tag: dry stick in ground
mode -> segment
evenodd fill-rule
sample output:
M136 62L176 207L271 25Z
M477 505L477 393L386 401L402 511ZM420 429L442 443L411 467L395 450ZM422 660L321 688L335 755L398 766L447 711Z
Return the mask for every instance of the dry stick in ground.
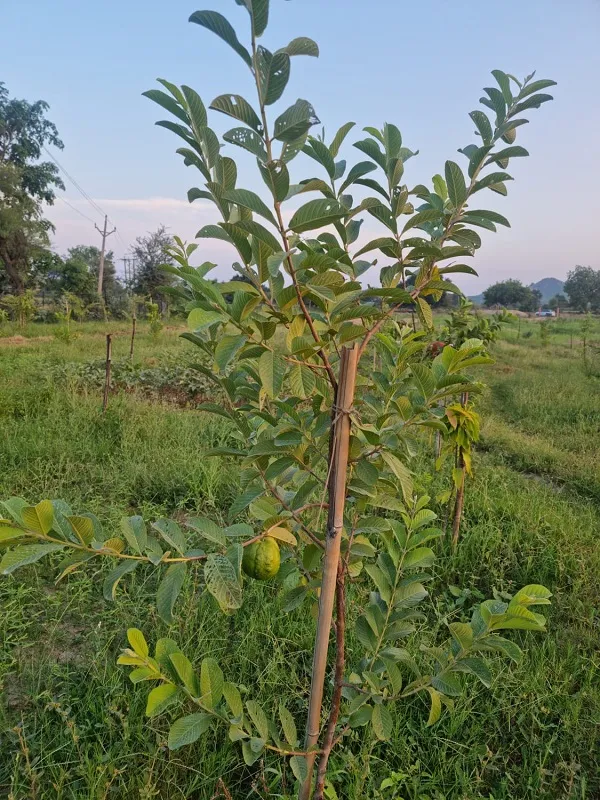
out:
M109 393L110 389L111 377L112 349L112 334L106 334L106 356L105 379L103 402L102 412L105 413L107 409Z
M336 659L334 681L334 687L329 716L324 738L321 756L318 764L317 777L314 796L314 800L323 800L324 794L324 787L329 757L334 744L334 740L339 714L342 694L345 663L345 580L346 565L339 561L338 566L336 593Z
M136 332L136 317L133 313L132 322L132 330L130 346L130 350L129 357L131 361L133 359L134 349L134 343Z
M332 467L329 482L329 501L326 542L318 619L313 661L305 746L306 751L314 748L318 741L320 730L320 721L330 633L333 613L333 607L337 589L341 539L344 519L344 509L350 433L350 412L353 403L359 351L356 345L342 348L339 378L334 409L335 421L332 433L333 443L331 461ZM299 796L300 800L308 800L311 791L312 777L316 753L312 752L306 756L307 776L301 788Z
M465 464L460 445L457 445L456 467L460 469L462 473L462 479L460 485L457 489L454 507L452 531L452 545L453 549L457 548L464 503L464 497L466 473ZM469 401L469 392L464 392L461 397L461 403L465 409Z

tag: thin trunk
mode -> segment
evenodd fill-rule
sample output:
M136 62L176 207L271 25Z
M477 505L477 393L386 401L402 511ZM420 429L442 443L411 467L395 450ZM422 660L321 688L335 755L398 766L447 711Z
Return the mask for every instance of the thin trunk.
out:
M305 750L315 747L319 739L321 720L321 712L327 664L327 658L339 564L341 539L344 521L344 511L350 432L350 413L354 397L359 349L356 345L342 348L338 387L334 411L335 415L331 433L332 441L328 494L329 502L325 553L323 561L323 573L314 653L305 741ZM300 790L299 800L306 800L310 797L315 754L306 755L307 777Z
M102 412L105 413L107 409L111 380L112 347L112 334L106 334L106 356L105 379L103 402Z
M134 343L136 332L136 317L134 313L132 320L132 330L130 346L130 350L129 357L131 361L133 359L134 351Z

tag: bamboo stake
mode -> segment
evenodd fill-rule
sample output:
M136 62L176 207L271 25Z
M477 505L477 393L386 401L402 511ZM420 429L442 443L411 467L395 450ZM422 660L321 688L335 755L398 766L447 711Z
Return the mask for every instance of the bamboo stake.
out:
M353 403L359 351L357 345L342 348L338 387L332 431L333 446L331 450L329 488L329 502L327 526L327 533L314 653L308 714L305 739L305 750L313 749L319 740L322 704L330 633L332 620L344 517L344 511L350 432L350 412ZM299 800L308 800L311 792L312 778L316 753L306 755L307 777L300 788Z
M105 413L107 409L111 378L112 347L112 334L106 334L106 356L105 379L103 402L102 412Z
M134 312L132 319L132 330L130 346L130 350L129 357L131 361L133 359L134 349L134 343L136 332L136 316Z

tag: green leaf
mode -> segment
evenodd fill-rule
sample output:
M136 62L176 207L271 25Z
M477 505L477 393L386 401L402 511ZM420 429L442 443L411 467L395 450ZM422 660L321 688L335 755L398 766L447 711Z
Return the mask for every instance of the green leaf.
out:
M276 119L274 125L274 138L287 143L292 142L307 133L311 126L320 122L311 104L302 99L298 99L295 104L291 106Z
M263 140L261 136L253 130L246 128L234 128L223 134L223 139L227 142L229 142L245 149L253 154L263 162L267 162L267 154Z
M103 584L103 595L106 600L110 601L114 601L118 584L123 576L134 571L141 561L131 559L121 560L118 566L109 573L106 577Z
M220 337L217 343L214 355L216 363L221 371L223 372L239 350L243 347L247 340L246 336L242 334L234 335L227 334Z
M243 705L240 693L236 685L229 682L223 682L223 695L228 706L234 718L238 720L242 718L243 712Z
M540 79L529 84L522 89L519 94L519 99L522 100L526 97L530 95L552 86L557 85L556 81L551 80L547 79Z
M332 179L336 170L334 160L329 150L325 144L319 140L311 137L303 150L304 153L308 155L322 165L326 170Z
M316 379L314 373L306 365L294 365L291 369L289 374L290 386L294 395L303 399L311 396L316 386Z
M146 708L146 716L152 718L159 715L177 700L179 692L178 687L171 683L165 683L152 689L148 696Z
M333 158L337 157L340 148L349 131L357 124L353 122L347 122L340 127L336 133L329 148L329 150Z
M267 26L269 14L269 0L236 0L236 3L245 7L249 12L252 23L252 28L255 36L258 38L263 34Z
M530 96L525 100L517 104L511 112L511 116L515 116L520 113L530 108L539 108L544 103L553 100L553 96L546 94L537 94Z
M199 697L200 693L200 687L198 679L188 658L182 652L175 652L170 654L170 660L179 678L192 697Z
M466 623L456 622L454 623L450 623L448 627L453 637L462 650L466 651L470 649L473 643L473 630L470 624Z
M194 743L201 735L209 729L211 721L210 715L203 713L195 713L178 719L174 722L169 731L168 738L168 744L169 750L176 750L183 746Z
M22 514L23 509L29 506L28 502L22 498L17 498L13 497L5 501L0 501L0 505L4 507L8 513L11 519L12 519L20 525L24 525Z
M507 227L511 227L509 221L504 217L496 212L473 210L463 215L461 219L464 223L486 227L491 224L491 229L495 230L494 223L501 224Z
M229 559L220 554L210 553L207 558L204 568L204 576L207 590L214 596L223 610L229 610L241 607L242 603L242 588L234 567Z
M280 700L279 707L279 715L286 742L292 747L296 747L298 744L298 738L296 726L292 715L282 702Z
M441 715L441 695L436 689L428 685L426 688L430 696L431 702L430 712L428 717L427 726L431 726L437 722Z
M63 549L63 545L59 544L35 544L31 545L22 545L6 552L0 563L0 573L6 575L10 574L17 569L22 566L36 562L46 555Z
M402 231L403 233L407 230L424 224L425 223L435 221L442 221L443 217L442 212L436 209L427 209L417 213L408 220Z
M445 168L445 176L450 200L455 209L459 207L465 202L467 196L467 192L464 175L459 165L452 161L446 161Z
M22 528L18 528L8 525L0 524L0 543L6 542L24 537L26 533Z
M431 371L424 364L413 364L409 366L414 377L416 385L425 400L432 396L435 391L435 380Z
M216 660L212 658L205 658L202 662L201 667L200 686L202 703L209 708L215 708L220 701L223 695L223 687L224 683L223 674Z
M345 180L341 186L339 192L342 193L347 188L360 178L376 169L376 165L369 161L364 161L358 163L351 168Z
M158 613L161 619L168 624L173 623L173 611L175 603L183 585L186 576L187 566L185 562L171 564L167 569L163 578L158 586L156 603Z
M124 537L133 551L138 554L142 554L145 550L147 545L147 535L145 523L142 516L122 517L120 525L121 531Z
M258 370L262 386L268 396L272 399L276 398L280 394L286 367L285 361L278 355L271 351L265 351L260 358L258 364Z
M313 40L307 37L296 37L287 45L276 52L276 54L282 52L287 54L290 56L298 56L302 55L306 56L319 57L319 49L317 43Z
M484 188L491 187L496 184L513 179L510 175L504 172L498 172L494 173L490 173L476 182L471 193L474 193Z
M261 241L271 249L276 252L281 249L281 245L269 230L259 223L253 220L243 220L236 223L237 227Z
M371 722L373 727L374 732L378 739L384 741L390 739L393 731L393 721L387 705L381 703L374 706L371 718Z
M246 124L257 132L261 137L263 133L263 126L258 116L250 104L242 96L233 94L224 94L215 98L211 103L210 108L221 112Z
M290 72L290 57L287 53L280 51L271 56L271 54L265 55L267 51L263 51L264 74L260 73L261 81L261 90L265 105L270 105L277 101L282 95L289 80Z
M207 125L207 116L205 107L200 97L195 90L188 86L184 85L181 88L186 101L192 128L196 137L200 140L203 138L205 129Z
M199 308L193 308L189 313L187 322L189 328L195 331L203 329L215 324L226 321L224 315L217 311L210 310L206 310ZM221 229L214 225L219 231Z
M198 533L205 539L222 547L226 547L227 539L223 531L215 522L210 519L202 517L193 517L186 520L186 525Z
M412 496L413 486L412 477L407 467L401 462L399 458L392 453L384 450L381 454L383 460L392 471L399 482L405 502L409 502Z
M136 654L142 658L146 659L149 655L149 650L148 645L142 631L136 628L129 628L127 631L127 638L131 647Z
M486 114L479 110L475 110L469 114L469 115L475 124L482 138L484 144L491 144L493 137L493 132L491 124Z
M186 547L186 539L179 525L173 520L165 518L161 518L151 523L152 528L154 528L167 543L170 547L175 549L180 555L184 554Z
M424 547L419 547L410 551L406 556L404 562L404 568L412 568L419 567L421 568L430 566L435 561L435 554L430 548Z
M308 202L299 208L294 214L289 224L290 229L298 233L323 227L332 223L340 219L348 212L338 201L331 199L316 199Z
M240 206L247 208L254 212L260 214L277 228L277 223L272 213L260 197L255 193L249 190L243 189L233 189L223 193L223 198L228 201Z
M250 700L245 704L253 723L262 739L266 741L269 739L269 725L267 717L261 706L256 701Z
M205 10L195 12L190 16L189 21L198 24L214 33L230 45L243 59L249 67L252 67L252 59L248 51L239 41L234 29L225 17L217 12Z
M259 162L258 166L264 181L273 195L274 199L280 202L284 201L288 193L290 182L289 173L287 167L283 161L279 160L273 160L264 165ZM280 249L278 244L276 249Z
M236 516L249 505L258 497L264 493L264 487L261 485L255 485L249 487L239 496L234 501L229 510L229 515L231 519Z
M483 659L474 657L467 657L458 661L455 667L458 671L470 673L476 677L486 688L490 688L492 680L491 672Z
M25 507L21 508L21 514L24 524L28 529L44 535L48 534L52 528L54 521L54 509L51 500L43 500L35 506Z
M461 694L461 686L456 677L448 671L446 671L432 677L431 682L433 687L443 694L451 696L457 696Z
M142 96L144 96L163 107L187 125L189 122L188 116L186 112L176 101L173 97L160 90L152 89L142 93Z

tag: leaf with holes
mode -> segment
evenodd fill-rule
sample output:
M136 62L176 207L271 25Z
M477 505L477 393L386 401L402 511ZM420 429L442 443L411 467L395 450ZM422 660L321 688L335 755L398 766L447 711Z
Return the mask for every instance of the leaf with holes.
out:
M276 119L274 125L274 138L286 143L290 143L307 133L311 126L320 123L311 104L302 99L298 99L295 104L291 106Z
M331 199L317 199L310 201L298 209L294 214L289 224L290 229L298 233L323 227L332 223L340 219L348 212L338 201Z
M222 555L211 553L207 557L204 569L204 576L207 590L214 596L222 609L230 610L242 607L242 588L234 567L229 559Z
M263 126L258 116L248 101L239 95L229 94L224 94L215 98L210 105L211 109L217 110L242 122L243 122L262 136L263 132Z

